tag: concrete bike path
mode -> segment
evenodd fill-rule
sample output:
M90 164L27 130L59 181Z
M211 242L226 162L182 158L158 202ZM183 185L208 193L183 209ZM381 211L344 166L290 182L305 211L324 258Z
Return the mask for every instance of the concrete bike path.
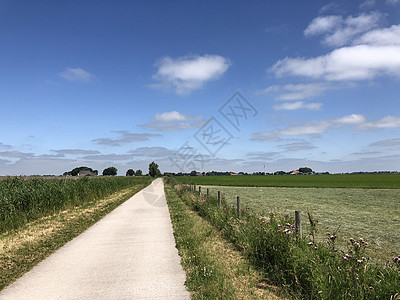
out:
M180 257L176 248L170 217L164 193L164 186L161 179L155 179L153 183L135 195L79 236L72 240L0 293L0 299L153 299L190 299L190 295L184 286L186 275L180 263Z

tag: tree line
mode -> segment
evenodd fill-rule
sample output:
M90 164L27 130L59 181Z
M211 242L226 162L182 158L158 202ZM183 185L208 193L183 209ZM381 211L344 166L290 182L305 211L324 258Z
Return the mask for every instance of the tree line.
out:
M93 170L92 168L84 166L79 167L72 169L74 170L68 171L63 173L63 176L97 176L98 174L98 170ZM152 177L157 177L162 175L159 169L159 166L154 161L149 164L149 171L148 175ZM118 171L117 167L111 166L112 167L105 168L102 173L103 176L116 176L118 172ZM136 171L132 169L128 169L125 175L128 176L143 176L143 173L141 169L136 170Z
M153 161L149 165L149 171L147 175L152 177L165 176L219 176L242 175L286 175L290 174L305 175L313 174L315 173L311 168L307 167L302 167L297 170L288 171L277 171L273 173L257 172L250 173L244 172L240 172L236 173L231 171L222 171L198 172L195 170L187 173L181 172L176 173L172 172L165 172L163 175L159 169L159 165ZM98 170L94 170L90 167L82 166L74 169L63 174L65 176L98 176ZM118 172L116 167L112 166L104 169L102 173L103 176L116 176ZM143 176L143 173L141 169L136 170L132 169L128 169L125 174L127 176Z

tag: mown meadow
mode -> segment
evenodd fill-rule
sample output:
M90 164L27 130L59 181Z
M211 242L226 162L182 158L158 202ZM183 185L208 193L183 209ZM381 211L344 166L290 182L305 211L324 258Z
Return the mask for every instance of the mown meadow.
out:
M342 245L352 237L363 238L369 242L368 254L372 257L386 260L397 255L400 248L400 231L398 230L400 222L400 190L394 189L319 188L249 187L217 186L201 186L204 192L207 187L212 195L216 195L218 190L223 193L228 204L236 205L236 196L240 196L242 207L256 213L268 215L269 211L294 216L295 209L301 212L305 230L308 231L307 208L318 222L316 235L318 240L324 240L326 232L334 232L338 237L338 244Z
M179 199L218 229L258 270L262 272L269 283L277 285L290 293L293 298L306 299L400 299L400 261L398 256L392 257L387 261L378 261L370 258L367 251L370 245L365 238L355 237L347 240L346 245L338 247L337 242L337 236L335 232L326 233L324 240L313 240L312 236L308 235L308 231L313 232L319 227L312 213L303 220L313 225L304 231L303 238L300 238L292 216L270 211L265 215L244 209L239 217L234 207L224 199L220 207L216 198L212 194L208 199L204 196L198 196L198 192L191 191L188 186L179 184L170 179L171 184L175 186ZM330 210L335 210L334 204Z
M236 197L240 196L243 208L246 208L256 213L262 213L266 214L271 211L293 216L295 210L301 211L303 218L307 217L307 209L309 209L318 221L317 239L322 240L326 232L335 232L338 236L338 242L343 243L353 236L366 238L370 244L368 251L371 256L381 259L386 259L393 255L397 255L400 248L400 232L397 228L400 223L400 174L340 174L338 175L328 175L240 176L210 176L176 177L179 182L201 185L204 192L207 187L216 196L218 190L223 193L228 204L232 205L236 204Z
M302 187L325 188L364 188L371 189L375 188L386 189L400 189L400 174L336 174L332 175L278 175L256 176L249 175L241 176L191 176L175 177L179 182L191 184L209 185L230 186L265 187Z

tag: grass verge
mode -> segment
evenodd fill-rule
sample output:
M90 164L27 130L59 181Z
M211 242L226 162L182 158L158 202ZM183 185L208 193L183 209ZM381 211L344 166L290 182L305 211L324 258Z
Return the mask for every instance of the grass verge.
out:
M261 274L255 270L247 260L235 249L233 245L224 239L219 231L208 222L202 218L188 207L180 197L179 193L166 184L166 195L173 225L175 238L177 247L182 258L182 263L187 275L186 287L191 291L193 299L280 299L277 288L268 284Z
M0 234L0 291L32 268L55 251L77 236L124 202L147 185L146 183L142 183L115 193L108 197L102 199L89 201L80 206L64 210L53 215L41 218L27 224L16 230Z

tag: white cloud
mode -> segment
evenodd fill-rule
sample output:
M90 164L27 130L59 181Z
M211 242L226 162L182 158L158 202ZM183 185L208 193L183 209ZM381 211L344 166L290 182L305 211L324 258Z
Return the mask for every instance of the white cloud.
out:
M299 125L293 126L287 128L270 131L259 132L252 134L252 140L259 141L268 141L273 140L274 137L278 137L281 135L287 136L310 135L318 135L332 129L337 129L349 126L353 130L359 131L384 129L391 128L400 128L400 117L392 116L387 116L375 121L368 121L365 116L358 114L352 114L337 118L317 120L310 121Z
M385 150L390 150L395 151L400 150L400 138L396 138L394 139L389 139L383 140L370 144L370 146L374 147L378 147L385 148Z
M386 0L386 3L392 5L396 5L400 3L400 0Z
M332 123L343 124L360 124L366 122L366 118L362 115L358 114L352 114L350 115L349 115L338 118L332 120Z
M195 120L199 120L202 118L189 115L185 115L180 113L176 111L172 111L170 112L166 112L159 114L158 112L154 117L154 119L160 121L182 121Z
M320 121L316 121L308 122L304 124L283 129L274 130L273 132L274 134L283 135L315 135L320 134L328 130L331 124L331 122L327 120L322 120Z
M146 141L153 137L158 137L162 136L160 134L138 133L131 133L127 131L116 131L114 132L120 134L120 137L115 139L111 138L97 138L91 141L93 142L102 145L117 146L121 146L119 145L123 144L142 141Z
M222 56L214 55L206 55L202 56L196 55L198 56L187 56L174 59L167 57L162 58L156 65L158 69L157 73L152 77L161 83L151 85L155 88L174 88L176 93L179 95L186 95L194 90L199 89L208 81L217 79L223 75L226 72L230 65L230 61Z
M147 123L140 126L143 127L148 128L159 131L176 131L197 128L203 125L205 120L200 116L185 115L176 111L172 111L170 112L158 113L152 118L157 121Z
M192 122L170 122L154 121L156 122L151 122L141 125L141 127L148 128L158 131L178 131L190 129L197 128L201 127L204 123L204 121Z
M92 150L76 149L62 149L58 150L51 150L49 151L54 152L58 154L62 154L79 155L85 155L94 154L100 154L100 152L96 150Z
M253 141L266 142L278 142L282 141L282 138L279 137L271 131L263 131L261 132L257 132L252 134L251 140Z
M325 5L320 9L319 10L319 14L324 14L329 11L335 12L337 13L341 13L344 9L343 4L341 3L335 2L331 2Z
M0 152L0 157L20 158L31 157L35 156L34 155L34 153L28 153L17 151L2 151L4 152Z
M301 101L296 101L298 102L287 102L282 104L276 105L273 106L273 109L278 110L296 110L301 109L316 110L320 110L322 106L322 103L305 103Z
M378 151L372 151L364 150L360 152L354 152L350 154L352 155L363 156L367 155L369 156L383 153Z
M91 160L110 161L124 161L133 159L133 155L127 154L99 154L97 155L90 155L82 157L82 159L87 160Z
M270 86L262 90L259 90L255 93L258 95L264 94L268 94L278 92L282 90L282 86L276 85L272 85L274 86Z
M140 147L130 151L128 152L135 156L148 157L156 158L165 157L169 157L176 153L175 152L175 151L168 149L164 147Z
M318 35L323 35L323 43L330 46L344 46L353 40L359 35L372 29L377 27L382 18L383 14L379 12L373 12L369 14L362 14L356 17L350 16L344 19L340 16L324 16L315 18L304 31L304 35L308 37Z
M93 75L86 71L80 68L71 68L67 67L66 69L58 74L61 77L69 81L73 81L88 82L93 79L94 75Z
M388 28L377 29L370 31L366 33L356 40L355 39L354 44L364 44L380 46L393 45L400 45L400 25L393 25Z
M361 80L372 79L379 76L385 75L396 76L400 76L400 46L381 46L357 45L355 46L339 48L325 55L310 59L302 58L286 58L277 62L270 70L278 76L290 75L299 76L303 76L318 79L322 78L326 80L336 81L341 80Z
M362 122L358 127L357 125L357 129L362 130L370 130L381 129L392 128L396 128L400 127L400 117L392 116L389 115L379 120Z
M333 31L336 28L340 25L343 21L342 17L338 16L325 16L321 17L318 17L312 20L310 24L308 26L304 31L304 35L306 36L310 36L317 35Z
M375 0L368 0L364 1L361 5L360 3L360 8L364 9L365 8L369 8L374 6L376 2Z
M296 140L296 141L278 146L284 149L288 152L305 150L309 150L311 149L318 148L306 140Z
M251 160L261 161L272 160L274 156L275 157L281 153L282 152L277 152L271 151L269 152L258 151L254 152L248 152L247 155Z
M286 100L284 101L298 100L312 98L322 95L325 91L337 88L327 83L311 83L309 84L289 84L282 86L277 85L268 87L268 88L258 91L257 94L266 94L266 95L274 93L278 93L280 94L273 99L278 100Z
M0 148L9 149L13 147L10 145L4 144L0 142Z

